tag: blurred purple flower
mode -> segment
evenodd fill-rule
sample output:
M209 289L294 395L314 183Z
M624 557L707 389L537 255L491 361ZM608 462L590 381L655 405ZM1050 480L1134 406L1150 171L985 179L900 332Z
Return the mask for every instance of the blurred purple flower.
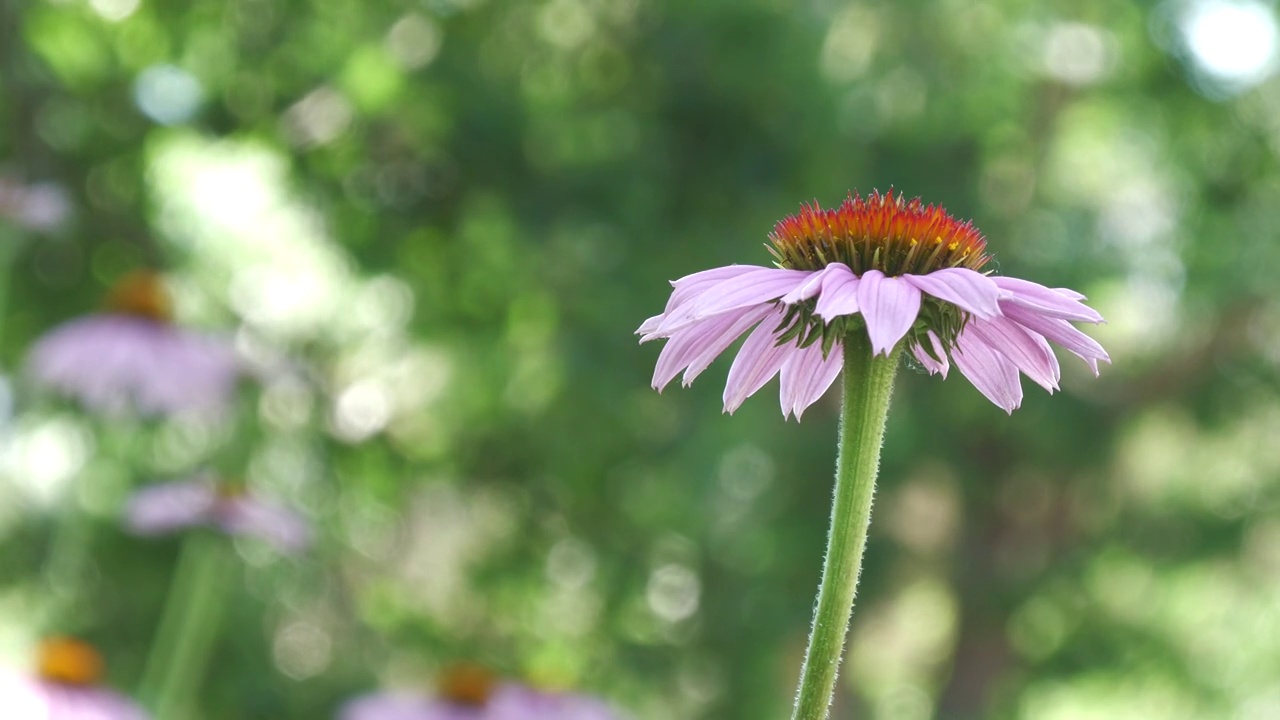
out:
M230 345L224 340L180 329L170 322L167 299L157 276L146 272L128 275L108 297L108 312L69 321L41 337L32 348L29 360L30 373L39 382L75 398L94 411L115 414L130 409L146 415L193 411L216 412L225 410L242 369Z
M842 370L844 338L850 333L866 333L874 354L888 355L901 341L928 373L947 376L951 361L984 396L1010 414L1022 401L1020 372L1051 392L1057 390L1061 371L1049 340L1084 360L1096 376L1099 361L1110 361L1104 349L1070 322L1102 323L1101 315L1081 302L1084 296L1071 290L1050 288L1017 278L990 276L980 270L988 260L983 236L969 223L961 223L938 208L890 194L853 195L835 211L805 206L800 214L780 221L771 237L779 268L735 264L699 272L672 282L674 288L664 312L645 321L637 331L642 340L667 339L656 365L652 383L659 391L682 372L686 387L739 337L749 332L730 369L723 397L725 411L731 413L775 376L779 375L783 416L800 414L824 394Z
M48 232L56 230L71 216L71 204L66 192L61 186L55 183L47 182L25 185L10 178L0 178L0 218L5 218L26 229L41 232Z
M305 549L310 545L312 532L306 520L288 508L256 498L244 488L225 482L218 482L209 472L188 480L154 485L138 490L129 500L125 512L125 524L128 530L139 535L158 535L174 533L196 527L213 527L227 534L253 537L269 542L282 552L295 553Z
M620 716L605 703L590 696L568 693L549 693L515 685L507 685L500 689L490 701L488 720L617 720Z
M404 693L375 693L357 698L347 703L339 712L338 720L619 720L622 716L598 699L586 695L540 691L516 684L503 684L491 690L486 686L477 689L473 677L468 677L460 695L454 696L447 680L440 698L430 699L423 695Z
M147 720L150 716L139 706L121 694L96 686L101 674L101 660L92 648L76 640L61 638L47 641L42 645L38 677L0 676L0 716L7 720Z

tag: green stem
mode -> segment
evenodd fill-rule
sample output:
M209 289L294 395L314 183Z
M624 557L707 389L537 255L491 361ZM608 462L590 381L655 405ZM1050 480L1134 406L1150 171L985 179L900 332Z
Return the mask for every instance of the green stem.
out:
M174 578L139 689L139 696L155 713L157 720L170 720L187 717L188 704L197 694L217 635L225 604L224 591L232 566L225 539L211 532L193 531L185 539Z
M86 570L90 565L99 516L86 507L85 492L91 488L112 505L119 505L129 489L137 429L136 423L128 420L118 420L103 427L100 432L102 452L106 456L118 458L123 469L120 473L108 472L97 475L80 474L70 480L66 499L55 522L48 553L44 565L43 579L48 600L44 605L41 621L47 629L75 630L92 622L92 613L86 608L87 594L85 584Z
M873 357L869 341L863 333L852 333L844 340L843 401L833 504L827 549L808 647L802 669L792 720L825 720L828 716L853 607L870 518L871 508L892 387L900 358L900 349L895 349L887 357Z

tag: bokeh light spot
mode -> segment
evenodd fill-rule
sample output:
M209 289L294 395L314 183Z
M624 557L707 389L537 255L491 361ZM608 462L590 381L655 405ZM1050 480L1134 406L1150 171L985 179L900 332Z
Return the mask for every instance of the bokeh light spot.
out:
M134 99L140 110L151 119L161 124L170 125L181 123L191 118L199 108L203 93L201 85L195 77L180 68L170 65L157 65L144 70L136 79L134 87Z
M1276 64L1277 26L1274 12L1268 5L1252 0L1204 0L1194 3L1181 18L1181 29L1193 60L1200 70L1230 89L1242 90L1255 85L1273 72Z

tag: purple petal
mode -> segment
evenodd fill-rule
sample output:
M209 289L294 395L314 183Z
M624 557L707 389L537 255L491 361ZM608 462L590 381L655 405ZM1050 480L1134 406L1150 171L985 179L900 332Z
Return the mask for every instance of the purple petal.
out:
M301 552L311 543L311 527L302 516L284 507L260 500L250 495L244 495L225 499L218 509L217 520L220 527L229 534L255 537L275 545L278 550L290 553Z
M858 302L865 319L874 354L888 354L910 329L917 318L921 302L921 293L919 289L899 277L887 277L878 270L868 270L861 278L858 287Z
M829 388L839 374L843 364L843 352L840 344L836 343L826 358L822 355L822 344L817 342L807 348L801 349L792 354L783 365L780 372L780 401L784 418L793 413L799 422L805 409L818 400Z
M988 346L980 339L966 330L957 337L956 344L951 353L952 358L960 371L984 396L1010 414L1020 405L1023 395L1017 367L1005 357Z
M829 321L840 316L853 314L859 312L858 295L859 280L846 265L839 263L831 263L825 268L820 296L815 308L815 313L825 320Z
M151 717L146 711L123 695L103 688L69 685L13 675L0 676L0 708L5 711L3 718L17 720L147 720Z
M987 320L972 319L966 327L964 333L972 333L985 342L987 346L1003 355L1031 379L1051 393L1058 389L1059 370L1056 358L1047 342L1043 337L1004 317L998 317Z
M215 486L209 476L200 476L191 480L159 484L146 487L133 494L125 508L125 526L130 532L141 535L155 535L169 533L208 523L212 517L217 498Z
M932 296L953 304L979 318L990 318L1000 314L998 299L1000 289L992 279L978 272L964 268L946 268L923 275L907 275L901 276L908 282Z
M224 411L242 371L230 345L225 341L139 317L103 313L71 321L46 334L33 347L28 365L35 380L73 397L94 411L115 414L132 410L144 414Z
M759 268L720 282L705 290L692 306L687 315L671 316L660 327L658 332L671 332L686 324L721 313L774 301L791 291L811 276L813 272L768 268Z
M682 370L692 365L695 369L686 372L685 385L689 383L735 340L757 322L772 311L771 307L763 306L723 314L704 320L679 330L670 337L659 356L653 376L652 386L660 391Z
M1003 307L1004 314L1011 320L1031 330L1060 345L1086 362L1096 377L1098 373L1098 360L1110 362L1110 357L1101 345L1065 320L1040 314L1034 311L1008 302Z
M1008 301L1049 316L1069 320L1096 323L1103 322L1102 316L1094 310L1082 304L1079 299L1050 288L1023 279L996 276L991 279L1001 288L1001 300Z
M762 269L758 266L746 265L732 265L707 270L692 274L671 282L673 291L662 314L648 319L637 329L636 334L647 335L655 331L666 317L677 311L684 305L700 296L703 291L724 280L733 278L753 270Z
M551 693L513 685L508 685L498 689L489 701L487 718L494 720L620 720L621 716L601 700L590 696L573 693Z
M339 711L338 720L480 720L485 716L483 708L450 707L443 703L431 701L421 694L413 693L396 693L386 692L366 695L348 701Z
M926 334L934 352L932 356L918 343L914 343L910 349L917 360L930 374L940 374L946 379L950 366L945 348L938 337L932 330L928 330Z
M748 309L718 338L714 344L710 344L699 354L691 360L682 377L682 385L688 387L728 346L756 323L765 318L771 318L770 322L781 322L773 316L774 310L770 305Z
M780 298L781 302L786 304L793 305L813 297L819 293L826 270L813 272L813 273L791 291Z
M724 411L731 414L739 408L746 398L755 393L775 375L790 355L796 352L795 344L790 342L779 347L774 330L786 315L780 310L775 310L760 323L743 344L730 369L723 397Z

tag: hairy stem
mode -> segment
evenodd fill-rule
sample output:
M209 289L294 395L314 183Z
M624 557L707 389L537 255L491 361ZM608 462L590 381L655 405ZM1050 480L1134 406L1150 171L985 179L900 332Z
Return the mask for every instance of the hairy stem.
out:
M826 553L808 647L802 669L792 720L825 720L829 712L853 607L869 523L881 448L894 379L900 359L900 347L885 357L874 357L867 337L861 333L851 333L844 341L843 401L832 513Z

